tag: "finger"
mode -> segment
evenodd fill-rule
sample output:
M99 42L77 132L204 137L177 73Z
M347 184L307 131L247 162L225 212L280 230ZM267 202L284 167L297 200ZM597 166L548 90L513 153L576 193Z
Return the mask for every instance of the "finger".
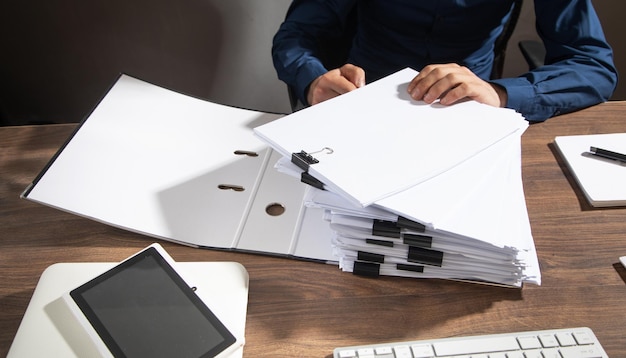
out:
M484 104L490 105L496 107L503 107L506 103L506 93L503 89L501 93L488 83L475 81L476 82L470 82L464 83L456 87L452 90L445 94L440 99L440 103L446 105L450 105L458 102L464 99L468 98Z
M418 79L419 73L418 76L414 77L410 83L409 84L407 88L407 91L410 95L411 94L413 93L418 81L419 81L419 77Z
M353 84L357 88L363 87L365 84L365 71L360 67L350 64L346 64L340 68L340 74Z
M345 77L341 76L333 76L335 77L324 78L320 81L320 85L317 87L322 91L317 91L318 97L318 103L338 96L344 94L353 90L357 88L352 82L348 81Z
M407 89L412 98L416 100L422 100L426 94L430 91L431 87L450 73L454 72L459 70L460 66L456 64L438 64L436 65L428 65L412 80ZM433 100L437 98L436 96Z
M416 96L419 95L417 87L420 82L429 74L432 68L433 67L427 66L415 76L409 84L407 90L410 94L415 94Z
M435 66L431 65L424 68L414 79L411 83L409 87L409 93L413 99L418 100L425 100L425 95L431 91L431 87L441 79L447 73L446 69L436 65Z
M444 105L451 105L465 98L473 98L472 93L469 89L467 84L461 84L440 95L440 103Z
M456 88L462 87L464 83L462 77L455 73L450 73L445 76L439 79L430 86L426 91L423 96L423 100L427 103L433 103L435 100L440 99L449 94L453 91L452 97L449 98L454 98L455 93L465 93Z
M355 84L345 77L343 76L339 76L341 77L334 78L332 82L329 84L329 88L338 94L343 94L351 91L357 88Z
M311 85L309 90L308 99L309 104L312 105L322 102L329 99L356 89L355 85L344 77L341 74L339 69L335 69L330 71L314 80Z

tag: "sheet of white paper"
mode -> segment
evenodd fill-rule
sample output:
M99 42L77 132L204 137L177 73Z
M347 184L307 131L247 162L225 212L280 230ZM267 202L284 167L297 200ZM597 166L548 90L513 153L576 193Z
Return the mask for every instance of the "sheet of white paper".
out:
M284 156L303 151L313 155L320 162L310 166L309 172L337 192L360 205L364 206L420 183L453 167L473 156L510 134L526 128L528 124L520 115L511 110L493 107L469 101L450 106L435 104L430 105L410 99L406 90L408 83L418 73L411 69L405 69L356 90L284 117L271 123L255 128L254 132ZM324 148L333 149L330 154Z

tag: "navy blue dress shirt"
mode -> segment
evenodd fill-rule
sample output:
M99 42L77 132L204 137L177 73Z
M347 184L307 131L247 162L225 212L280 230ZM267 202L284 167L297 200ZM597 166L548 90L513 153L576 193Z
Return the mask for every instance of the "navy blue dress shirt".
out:
M507 107L515 109L531 121L541 121L550 117L606 101L613 94L617 81L617 73L613 61L612 51L604 36L600 22L590 0L534 0L537 30L544 43L547 52L544 66L515 78L490 79L494 55L494 43L511 13L512 0L297 0L290 6L285 20L274 37L272 52L274 64L279 78L293 88L302 102L306 104L306 91L313 80L331 69L324 66L327 54L319 44L339 41L338 34L343 34L354 26L356 32L350 35L347 59L328 67L350 63L363 67L368 83L406 67L420 70L428 64L445 63L456 63L467 67L481 78L498 84L506 89L508 97ZM356 26L349 25L355 15Z

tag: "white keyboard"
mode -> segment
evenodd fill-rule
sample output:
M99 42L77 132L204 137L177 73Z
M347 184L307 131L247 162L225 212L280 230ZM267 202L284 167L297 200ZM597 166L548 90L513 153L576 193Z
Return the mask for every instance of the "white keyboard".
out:
M473 336L426 340L400 342L384 344L375 344L335 348L333 358L430 358L436 357L473 358L609 358L590 328L581 327L579 328L559 329Z

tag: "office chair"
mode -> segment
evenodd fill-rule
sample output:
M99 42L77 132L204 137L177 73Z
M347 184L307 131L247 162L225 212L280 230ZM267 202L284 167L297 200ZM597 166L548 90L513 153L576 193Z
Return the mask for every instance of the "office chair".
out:
M508 21L505 23L501 33L496 40L494 46L494 58L492 71L490 77L492 79L498 79L502 77L507 46L513 32L517 24L521 11L523 0L514 0Z
M530 70L543 66L546 53L545 47L542 42L534 40L522 40L524 41L519 41L518 46L528 65Z
M356 31L356 8L348 16L344 30L339 37L320 39L319 43L324 45L320 46L321 53L319 57L325 67L330 69L337 68L345 64L352 41ZM493 79L501 78L503 70L507 45L518 21L521 10L523 4L523 0L514 0L509 19L503 28L502 32L496 40L494 46L494 59L493 68L490 77ZM293 112L303 108L304 106L298 99L294 89L287 85L290 104ZM528 54L532 53L530 48Z

